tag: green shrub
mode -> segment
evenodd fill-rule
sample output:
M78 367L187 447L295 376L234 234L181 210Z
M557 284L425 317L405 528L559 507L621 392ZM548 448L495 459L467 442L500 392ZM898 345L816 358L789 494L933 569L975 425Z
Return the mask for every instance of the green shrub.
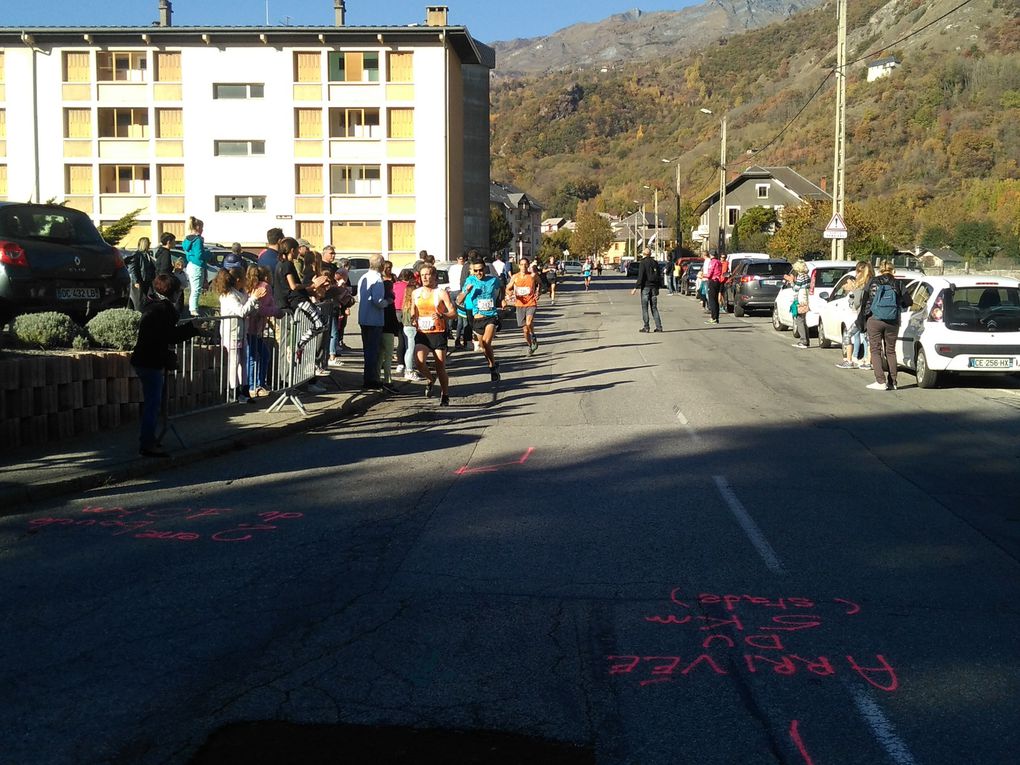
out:
M90 343L87 334L83 334L76 336L73 340L71 346L74 350L83 351L90 349Z
M12 330L15 338L20 344L46 349L68 347L72 344L75 338L83 334L84 330L79 326L66 314L55 312L26 314L16 317L12 323Z
M103 311L90 320L86 326L90 338L93 344L102 347L118 350L132 350L136 342L141 314L128 308L118 308Z

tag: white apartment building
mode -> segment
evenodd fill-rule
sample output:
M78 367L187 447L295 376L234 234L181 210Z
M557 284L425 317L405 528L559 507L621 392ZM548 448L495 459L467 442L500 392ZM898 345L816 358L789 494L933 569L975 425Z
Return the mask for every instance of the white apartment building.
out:
M446 7L428 7L425 23L399 27L344 27L343 1L334 0L337 23L334 27L172 27L170 1L161 0L159 25L127 28L0 28L0 200L64 201L105 225L137 209L140 223L121 244L132 248L141 234L156 240L163 231L183 238L188 215L203 219L207 242L259 243L272 226L319 246L332 242L340 255L383 254L400 264L424 248L443 259L471 246L488 249L489 73L496 63L493 50L473 39L465 27L448 26Z

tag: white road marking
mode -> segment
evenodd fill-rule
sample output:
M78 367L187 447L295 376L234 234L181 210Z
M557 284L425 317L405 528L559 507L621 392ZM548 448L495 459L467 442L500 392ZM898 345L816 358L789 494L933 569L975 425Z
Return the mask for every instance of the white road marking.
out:
M712 476L721 495L742 528L764 561L769 570L776 574L786 574L785 570L777 555L755 522L748 513L723 476Z
M898 765L916 765L916 761L904 743L899 737L892 725L882 710L864 689L847 684L856 706L878 742L892 760Z
M702 438L695 428L691 425L689 421L682 411L678 407L673 407L679 422L693 442L700 444L702 443Z

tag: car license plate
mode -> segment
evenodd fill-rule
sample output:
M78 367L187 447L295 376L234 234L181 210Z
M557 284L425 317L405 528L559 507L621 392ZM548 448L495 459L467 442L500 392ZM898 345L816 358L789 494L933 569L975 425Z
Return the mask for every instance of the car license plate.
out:
M779 280L771 279L767 279L762 282L764 286L777 286L781 283Z
M1012 358L972 358L968 361L971 368L984 369L1010 369L1014 366Z
M76 287L74 288L57 288L56 292L58 300L94 300L99 298L99 291L95 288L86 288Z

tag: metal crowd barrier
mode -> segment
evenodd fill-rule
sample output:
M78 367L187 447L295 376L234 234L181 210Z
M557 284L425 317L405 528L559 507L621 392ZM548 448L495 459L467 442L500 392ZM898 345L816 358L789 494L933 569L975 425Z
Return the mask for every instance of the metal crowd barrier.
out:
M309 414L297 395L299 387L316 379L316 361L321 343L329 344L330 321L335 321L336 306L330 300L314 304L321 315L322 331L315 333L316 321L304 312L284 313L281 317L268 319L261 334L250 335L251 317L208 315L186 318L182 322L204 325L199 335L176 347L177 367L166 372L162 408L161 438L169 429L184 444L173 423L177 418L236 403L251 391L261 388L268 394L277 394L277 398L267 411L279 412L290 402L304 415ZM306 345L299 350L300 341L309 334Z

